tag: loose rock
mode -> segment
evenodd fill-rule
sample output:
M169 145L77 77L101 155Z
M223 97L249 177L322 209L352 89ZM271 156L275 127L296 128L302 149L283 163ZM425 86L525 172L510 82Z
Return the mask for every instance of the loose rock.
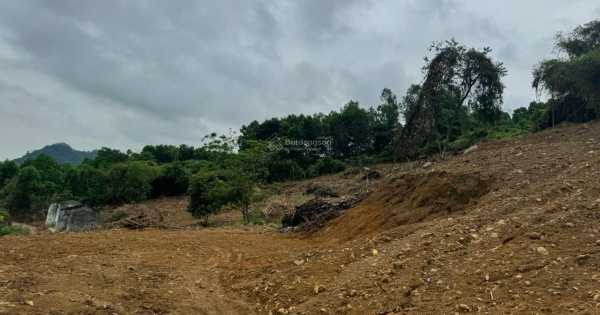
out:
M545 248L540 246L536 250L539 254L544 255L549 255L549 251Z
M463 303L459 304L459 309L465 312L470 312L471 310L471 308L466 304L461 304Z
M401 269L403 268L403 264L400 262L393 262L392 265L393 268L396 269Z
M537 240L541 238L541 234L537 232L532 232L527 235L529 239Z
M476 145L474 145L470 147L464 151L464 154L467 154L474 151L478 149L478 146Z
M315 294L317 294L324 291L325 290L325 286L317 284L314 289Z

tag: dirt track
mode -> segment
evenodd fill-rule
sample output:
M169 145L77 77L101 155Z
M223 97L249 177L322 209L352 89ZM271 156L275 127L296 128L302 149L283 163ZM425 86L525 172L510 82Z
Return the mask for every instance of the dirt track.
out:
M253 306L228 294L220 281L231 270L242 271L257 268L288 259L296 253L306 248L307 242L271 233L249 232L238 230L206 229L202 230L172 231L150 230L139 231L115 230L76 234L72 233L48 234L24 237L6 237L0 239L0 248L4 251L11 248L0 257L0 313L7 314L27 313L60 314L72 313L109 314L146 314L169 313L192 314L252 314Z
M459 155L425 168L420 164L406 165L386 174L378 183L371 183L374 190L359 204L314 233L307 235L285 235L259 228L198 229L185 213L185 202L180 199L166 199L149 202L142 206L152 211L169 208L163 222L167 227L180 226L186 229L174 231L151 229L136 231L116 229L77 234L69 233L0 238L0 313L13 314L253 314L389 314L393 313L430 314L478 313L483 314L600 314L600 123L550 130L531 135L479 144L479 149L467 155ZM306 182L290 183L275 200L305 200ZM353 182L336 175L310 181L340 190ZM224 214L223 222L235 224L232 214ZM363 190L364 182L359 182L353 191Z

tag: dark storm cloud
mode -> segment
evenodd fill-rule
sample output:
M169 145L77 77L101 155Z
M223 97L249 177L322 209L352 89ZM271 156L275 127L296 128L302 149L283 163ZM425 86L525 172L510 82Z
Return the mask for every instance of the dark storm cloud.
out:
M432 42L455 38L462 44L478 47L492 46L494 57L506 63L509 73L505 101L507 109L523 106L534 98L530 85L532 66L541 59L550 57L554 33L592 20L600 9L593 1L453 1L443 0L403 1L313 0L291 1L260 0L218 1L99 1L58 0L54 1L0 1L0 132L4 135L0 144L0 158L15 158L32 149L51 143L65 141L82 150L104 146L138 150L145 144L169 143L198 145L203 135L211 131L227 132L228 128L238 129L253 120L296 113L330 112L353 98L365 106L377 106L382 88L388 87L401 97L409 84L420 81L422 60Z

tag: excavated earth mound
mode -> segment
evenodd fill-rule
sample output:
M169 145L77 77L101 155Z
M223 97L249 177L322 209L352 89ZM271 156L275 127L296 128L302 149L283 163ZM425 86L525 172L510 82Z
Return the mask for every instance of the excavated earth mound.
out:
M295 208L316 196L305 194L309 185L329 188L340 196L360 196L362 201L311 234L284 233L249 227L237 227L202 229L185 213L186 199L165 199L143 203L149 208L164 214L163 226L194 228L173 230L146 228L141 230L115 229L87 232L0 237L0 314L469 314L600 314L600 123L593 123L554 129L508 139L478 143L478 150L427 165L416 163L372 168L383 174L378 180L362 180L366 170L355 170L302 182L284 183L280 194L269 199L278 207L265 205L274 216L295 212ZM119 211L136 214L137 206Z
M347 211L329 223L323 230L317 232L313 235L324 240L347 241L359 236L369 235L409 223L421 222L449 214L459 214L467 211L477 205L478 199L489 191L493 180L490 176L483 176L477 173L471 174L455 174L443 171L412 174L402 174L397 177L389 179L357 206Z

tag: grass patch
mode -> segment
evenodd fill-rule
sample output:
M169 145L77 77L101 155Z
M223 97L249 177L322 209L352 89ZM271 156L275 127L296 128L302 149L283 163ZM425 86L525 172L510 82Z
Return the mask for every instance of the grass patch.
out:
M20 227L16 226L13 226L5 225L1 227L0 228L0 236L13 235L28 235L29 233L28 231Z

